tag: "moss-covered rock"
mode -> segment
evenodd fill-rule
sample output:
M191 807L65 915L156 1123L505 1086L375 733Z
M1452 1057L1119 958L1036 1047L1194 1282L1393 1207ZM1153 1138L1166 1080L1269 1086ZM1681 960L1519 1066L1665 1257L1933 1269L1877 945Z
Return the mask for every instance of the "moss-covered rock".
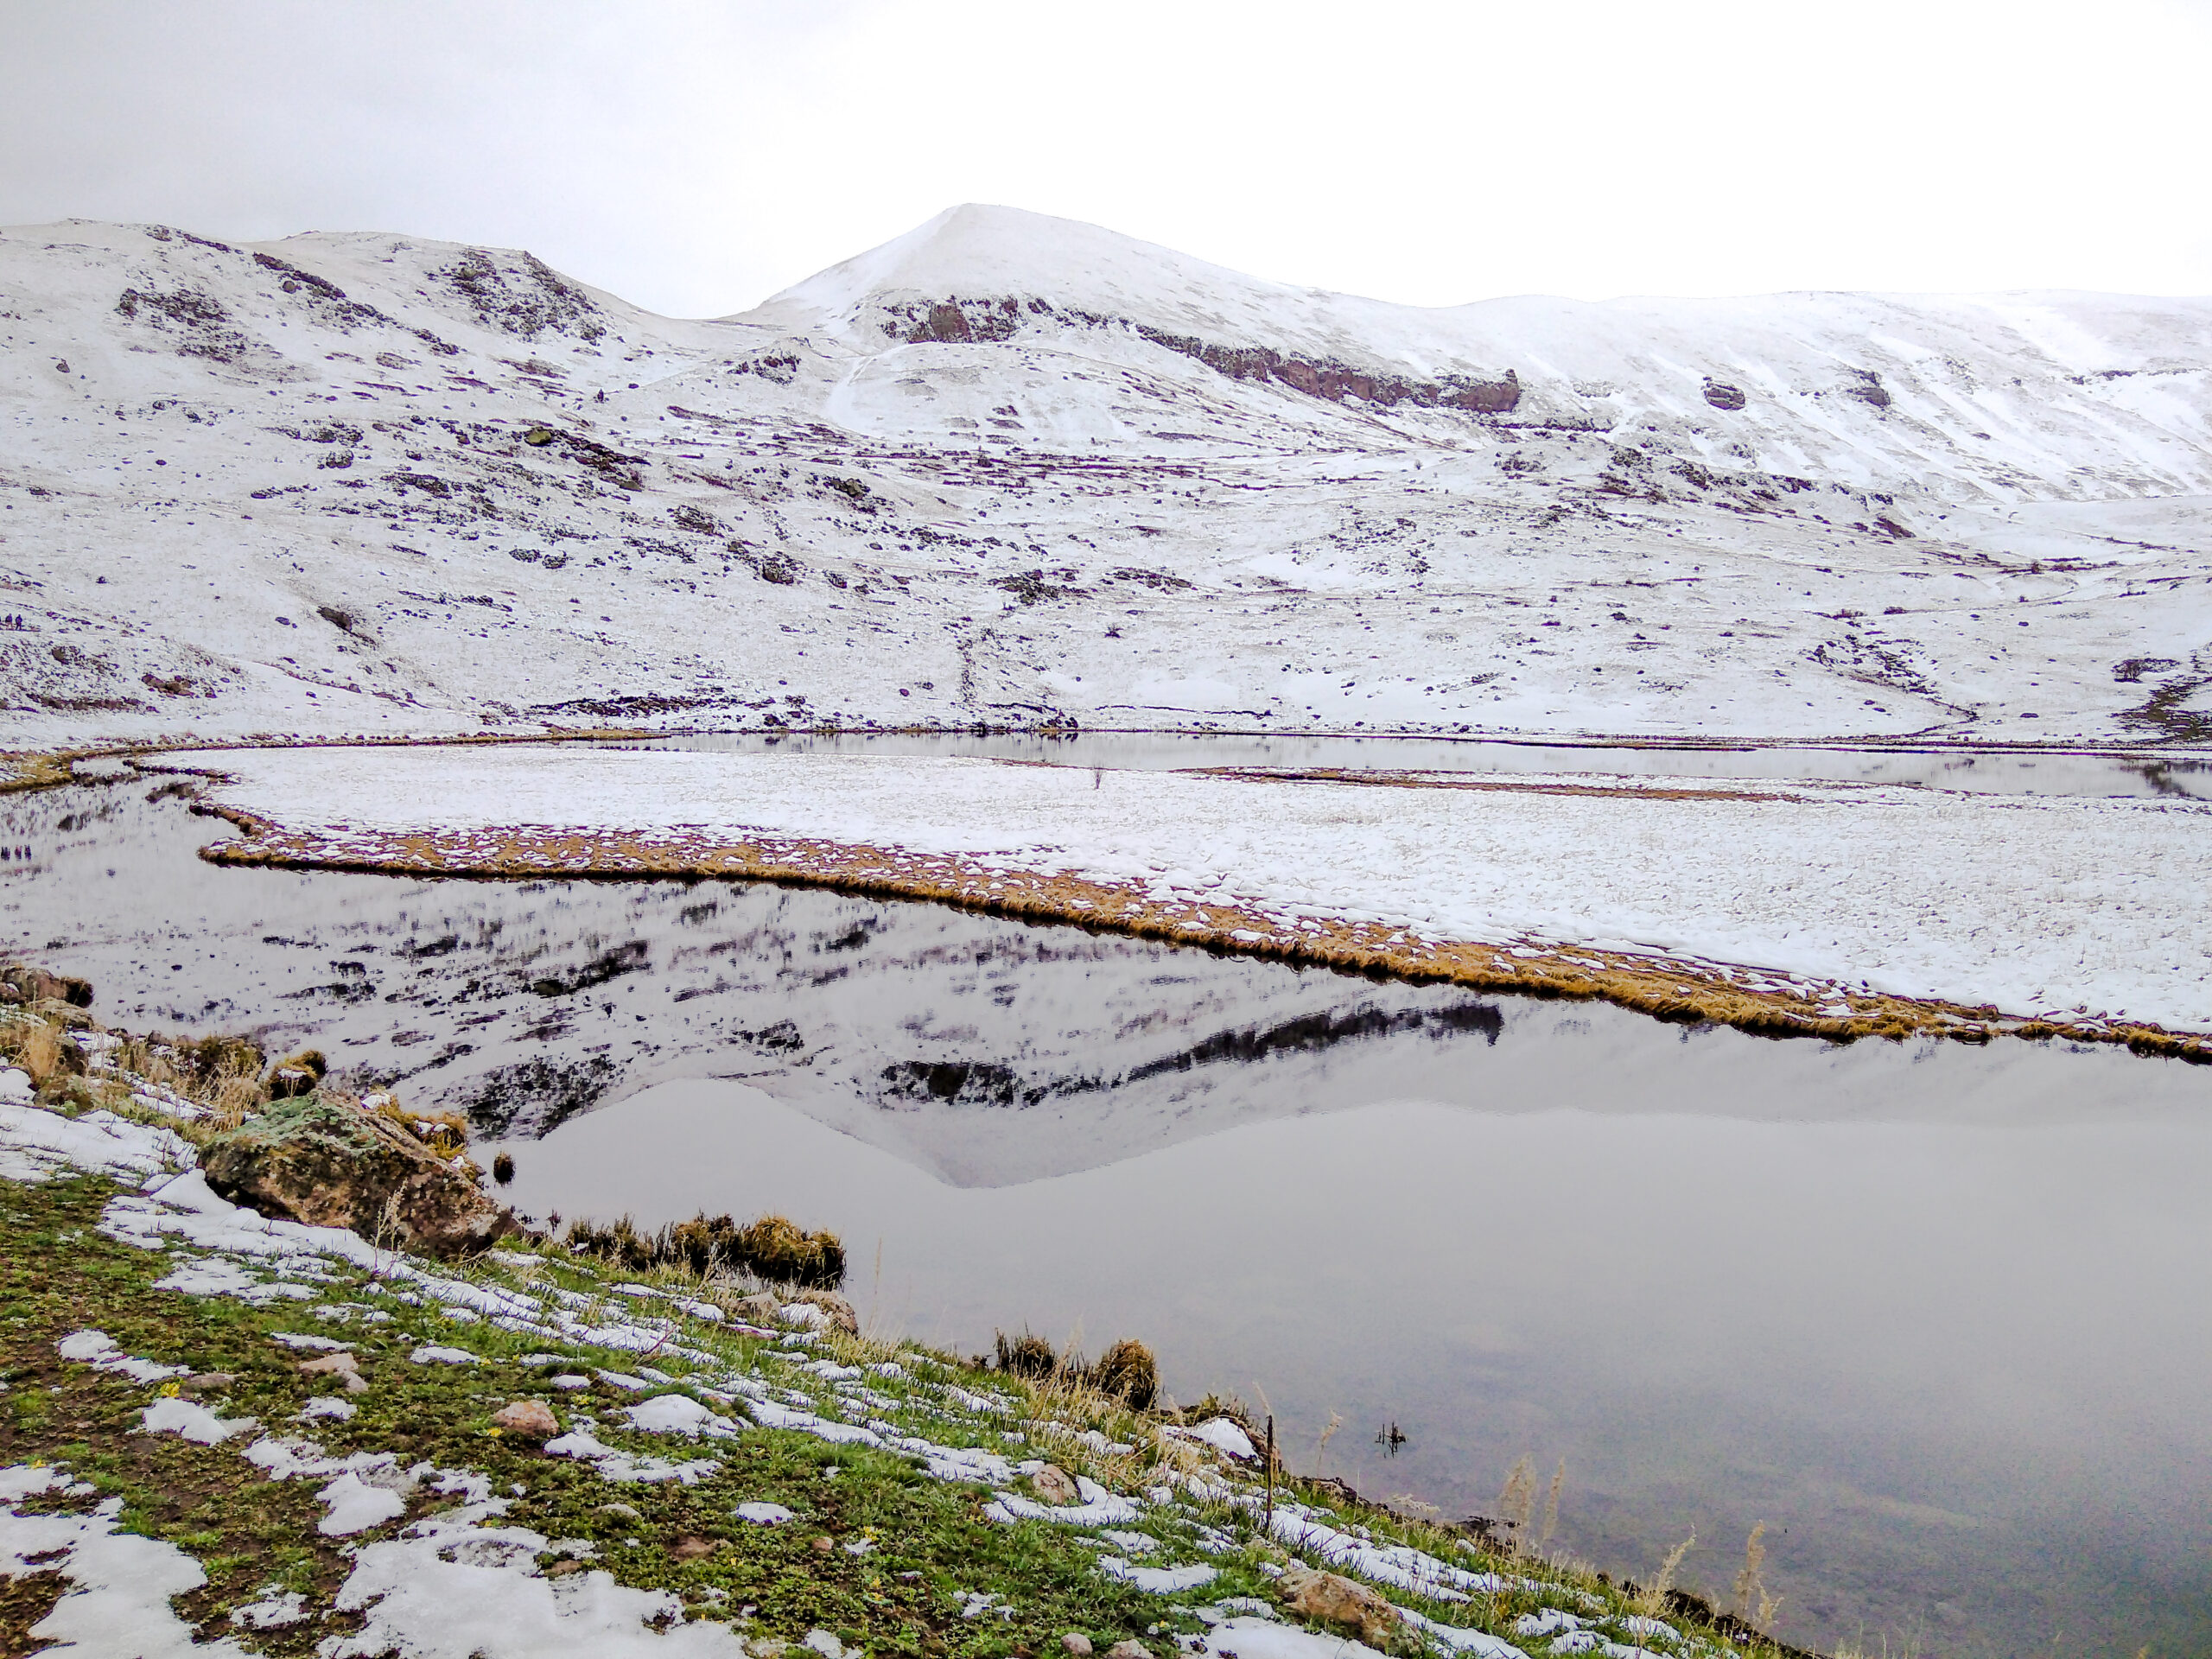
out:
M318 1095L273 1102L269 1109L211 1142L202 1152L202 1172L216 1193L269 1216L351 1229L366 1237L435 1255L450 1256L480 1250L517 1227L512 1214L479 1190L474 1173L439 1159L405 1129L389 1119Z

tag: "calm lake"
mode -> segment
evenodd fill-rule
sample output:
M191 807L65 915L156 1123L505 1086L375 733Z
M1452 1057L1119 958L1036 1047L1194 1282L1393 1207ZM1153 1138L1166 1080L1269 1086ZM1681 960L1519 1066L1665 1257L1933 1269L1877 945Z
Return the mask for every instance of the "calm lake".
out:
M1686 1580L1725 1593L1753 1523L1764 1520L1784 1636L1944 1655L2212 1650L2212 1071L2060 1046L1826 1045L1668 1027L1613 1008L1395 984L946 910L751 884L440 881L214 868L193 855L226 830L136 779L11 798L0 809L0 944L96 982L96 1014L121 1027L190 1031L264 1027L429 1104L460 1106L518 1160L515 1202L537 1217L783 1212L844 1236L863 1317L966 1353L1021 1325L1095 1350L1124 1333L1151 1342L1178 1398L1229 1392L1275 1414L1294 1463L1449 1516L1489 1512L1515 1459L1567 1467L1560 1541L1605 1569L1642 1577L1694 1529ZM1395 748L1379 759L1130 739L1179 759L1117 754L1105 736L1071 764L1446 765ZM2156 789L2114 763L2086 761L2048 787ZM1543 768L1627 769L1580 750Z

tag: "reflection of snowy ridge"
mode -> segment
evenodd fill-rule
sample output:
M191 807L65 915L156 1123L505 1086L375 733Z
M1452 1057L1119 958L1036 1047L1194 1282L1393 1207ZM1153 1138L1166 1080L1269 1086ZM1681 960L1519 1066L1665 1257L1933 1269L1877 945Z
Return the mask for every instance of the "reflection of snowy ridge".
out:
M960 1185L996 1185L1092 1165L1325 1099L1350 1074L1394 1078L1415 1093L1447 1085L1464 1046L1486 1046L1497 1034L1492 1005L1453 988L1393 985L941 909L766 887L397 882L380 877L220 872L194 858L208 822L123 787L15 797L0 811L15 835L60 850L32 865L0 866L0 890L28 935L74 939L67 960L96 982L102 1018L121 1027L234 1028L259 1025L394 1078L410 1103L470 1110L485 1131L523 1135L668 1077L736 1077ZM105 878L106 868L190 893L203 925L190 976L170 975L167 924L143 915L137 880Z
M1395 1100L1422 1099L1501 1110L1688 1111L1815 1122L1937 1110L1936 1102L1881 1083L1877 1044L1816 1058L1808 1048L1688 1033L1619 1010L1393 982L919 905L747 884L437 881L209 867L192 855L210 830L173 801L147 804L143 785L65 789L0 803L0 840L35 844L37 860L0 864L0 899L24 938L70 942L49 953L55 966L93 981L101 1019L124 1030L263 1030L273 1052L309 1044L397 1086L410 1105L468 1111L484 1135L522 1138L661 1081L705 1076L738 1079L952 1185L995 1187L1096 1167L1240 1125ZM2014 1122L2053 1103L2059 1077L2029 1046L2001 1045L1945 1096L1945 1110L1967 1120L1995 1109ZM2107 884L2105 926L2120 925L2120 893ZM150 889L173 896L151 913L140 896Z
M492 726L934 722L1769 734L1962 729L2016 736L2204 736L2212 686L2204 549L2212 522L2212 301L2050 294L1960 298L1827 295L1587 304L1529 297L1427 311L1271 284L1089 226L997 208L962 207L733 319L655 318L513 253L374 235L313 235L249 250L156 228L73 223L0 234L0 301L14 319L0 382L15 442L0 472L16 597L0 607L0 694L27 743L176 734L472 731Z

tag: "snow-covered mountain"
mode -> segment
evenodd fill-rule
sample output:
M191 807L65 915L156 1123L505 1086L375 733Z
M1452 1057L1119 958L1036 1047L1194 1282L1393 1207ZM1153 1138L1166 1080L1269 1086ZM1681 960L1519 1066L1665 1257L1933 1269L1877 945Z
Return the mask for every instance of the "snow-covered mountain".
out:
M1943 298L1808 294L1725 302L1503 300L1429 311L1268 283L1084 225L967 206L728 320L659 319L516 253L378 235L310 235L238 248L165 227L70 223L0 232L0 693L12 748L111 738L871 722L1753 736L1897 734L2185 741L2212 732L2212 301L2058 294Z

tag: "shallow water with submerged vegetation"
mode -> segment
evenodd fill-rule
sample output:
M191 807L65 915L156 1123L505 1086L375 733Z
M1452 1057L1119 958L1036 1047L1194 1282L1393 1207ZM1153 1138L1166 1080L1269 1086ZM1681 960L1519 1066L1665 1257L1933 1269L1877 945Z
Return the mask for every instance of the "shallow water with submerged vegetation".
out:
M1560 1535L1600 1566L1644 1575L1695 1524L1683 1580L1725 1590L1746 1533L1764 1519L1783 1630L1826 1643L1889 1630L1940 1651L2004 1653L2027 1638L2124 1653L2152 1638L2183 1651L2212 1627L2202 1497L2212 1465L2192 1402L2212 1349L2201 1265L2212 1253L2196 1196L2212 1162L2202 1071L2060 1047L1784 1044L1662 1027L1623 1013L1378 982L915 906L732 884L447 883L210 869L191 852L221 830L138 784L22 796L8 803L7 932L99 985L99 1013L117 1025L203 1030L271 1024L416 1103L457 1107L515 1156L524 1206L659 1222L707 1211L784 1209L845 1234L863 1307L923 1337L969 1352L998 1325L1150 1338L1172 1392L1267 1395L1299 1463L1338 1413L1325 1457L1363 1492L1494 1514L1502 1478L1523 1453L1569 1466Z

